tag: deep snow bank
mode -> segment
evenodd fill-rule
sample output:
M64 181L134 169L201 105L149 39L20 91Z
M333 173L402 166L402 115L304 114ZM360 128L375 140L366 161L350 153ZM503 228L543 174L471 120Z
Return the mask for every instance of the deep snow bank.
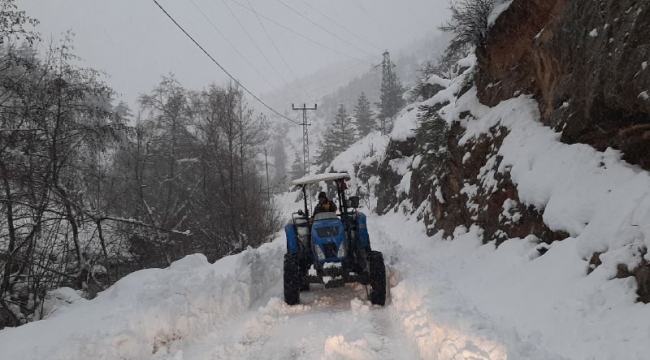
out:
M444 145L450 154L440 173L424 172L413 129L419 120L413 111L405 113L396 122L395 136L387 148L400 150L399 144L411 144L411 152L394 151L384 161L396 177L385 185L397 193L410 194L387 209L410 215L412 220L432 219L425 224L391 224L392 228L419 226L434 238L395 232L395 236L413 236L436 245L420 252L429 254L432 265L423 264L430 273L446 272L446 277L407 276L392 292L394 306L408 331L431 357L451 358L439 352L444 346L473 346L463 339L493 339L507 354L516 358L545 358L538 352L528 353L522 343L553 352L548 358L593 359L646 359L650 349L646 341L650 336L650 306L636 303L637 299L648 301L650 292L650 257L647 252L650 242L650 174L625 162L621 153L611 149L599 151L585 144L564 144L560 140L562 134L541 124L538 102L523 95L489 107L479 103L476 86L459 90L447 88L423 103L439 106L435 114L450 126ZM449 302L441 293L460 292L459 298L470 300L463 312L456 313L459 320L450 319L441 305ZM481 356L499 359L499 353L487 352ZM463 326L467 318L476 328ZM458 337L444 332L453 328ZM475 59L467 58L470 70ZM441 230L450 242L442 241ZM483 329L496 327L485 335Z
M210 265L202 254L192 255L175 262L168 269L152 269L135 272L122 279L91 301L80 300L65 308L60 309L47 319L27 324L18 328L0 331L0 360L65 359L138 359L148 357L154 353L163 354L168 352L170 347L179 346L187 339L207 333L229 318L246 310L281 278L284 242L277 240L256 249L248 249L242 253L224 258Z

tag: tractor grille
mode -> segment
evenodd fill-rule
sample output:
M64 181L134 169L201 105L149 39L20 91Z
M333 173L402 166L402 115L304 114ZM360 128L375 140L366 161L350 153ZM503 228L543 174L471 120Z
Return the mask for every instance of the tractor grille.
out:
M335 243L326 243L328 244L324 244L323 247L325 255L326 258L330 258L337 257L337 244Z
M339 227L333 226L327 226L329 227L325 227L317 228L316 231L319 237L324 238L330 237L334 237L338 236L339 232Z

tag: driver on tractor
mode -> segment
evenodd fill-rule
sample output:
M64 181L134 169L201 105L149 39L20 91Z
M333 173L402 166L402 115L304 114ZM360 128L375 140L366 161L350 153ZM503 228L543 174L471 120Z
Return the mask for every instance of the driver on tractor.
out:
M326 212L335 212L337 211L337 207L334 202L328 199L326 193L321 191L318 195L318 203L315 207L313 214L314 216L319 213Z

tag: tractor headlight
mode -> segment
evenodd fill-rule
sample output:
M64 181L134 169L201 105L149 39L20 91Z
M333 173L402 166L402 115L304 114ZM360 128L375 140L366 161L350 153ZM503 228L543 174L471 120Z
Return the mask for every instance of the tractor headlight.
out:
M346 257L347 253L347 246L345 241L341 243L337 254L337 257L340 258Z
M316 256L319 260L323 260L325 259L325 255L320 246L318 245L314 245Z

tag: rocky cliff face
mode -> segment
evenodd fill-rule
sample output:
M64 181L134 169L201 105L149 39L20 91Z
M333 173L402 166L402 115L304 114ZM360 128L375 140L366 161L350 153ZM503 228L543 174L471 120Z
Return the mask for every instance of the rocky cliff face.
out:
M568 143L586 143L601 151L611 147L622 151L626 161L650 171L650 3L646 0L514 0L510 7L499 17L488 33L488 47L478 52L474 80L478 98L482 104L492 107L505 100L524 94L531 94L538 102L542 123L561 132L561 141ZM539 252L545 252L544 243L565 239L569 235L562 231L553 231L543 222L541 210L521 203L516 185L511 181L509 169L500 168L501 159L497 152L509 130L498 126L481 136L459 145L465 129L460 122L473 120L469 112L452 123L446 135L447 157L439 167L420 162L418 158L427 155L415 138L390 142L384 160L379 169L381 181L378 191L378 212L410 210L423 220L430 235L443 230L445 236L451 236L457 227L479 225L483 231L484 241L494 241L498 244L507 238L522 238L532 235L540 241ZM636 269L619 268L618 277L634 276L639 284L638 292L640 301L650 302L650 265L644 259ZM412 162L409 194L399 194L396 190L403 178L390 164L400 157ZM599 253L594 253L590 261L592 269L600 264Z
M540 243L548 243L565 238L569 235L561 231L551 231L543 221L539 210L521 203L519 199L517 189L511 180L507 169L503 174L497 171L501 161L498 151L508 129L497 127L490 130L490 135L485 135L461 145L459 141L465 132L463 127L456 123L451 126L447 139L448 158L440 167L443 171L432 173L428 163L410 167L412 172L409 195L397 194L396 188L403 178L390 167L391 160L407 157L413 160L422 154L414 138L404 141L393 141L389 144L386 158L378 170L382 180L378 189L378 212L399 211L399 205L406 199L411 202L407 210L417 211L426 226L429 236L443 230L443 237L452 236L456 228L460 226L467 228L477 224L483 231L484 242L494 241L498 244L509 238L524 238L531 235L535 236ZM495 173L494 178L486 175L490 173Z
M569 143L587 143L600 150L610 147L624 151L626 161L650 170L650 3L646 0L514 0L510 7L498 18L488 35L488 45L485 50L478 52L479 70L476 78L481 101L489 106L522 93L533 94L539 103L543 123L562 131L562 141Z

